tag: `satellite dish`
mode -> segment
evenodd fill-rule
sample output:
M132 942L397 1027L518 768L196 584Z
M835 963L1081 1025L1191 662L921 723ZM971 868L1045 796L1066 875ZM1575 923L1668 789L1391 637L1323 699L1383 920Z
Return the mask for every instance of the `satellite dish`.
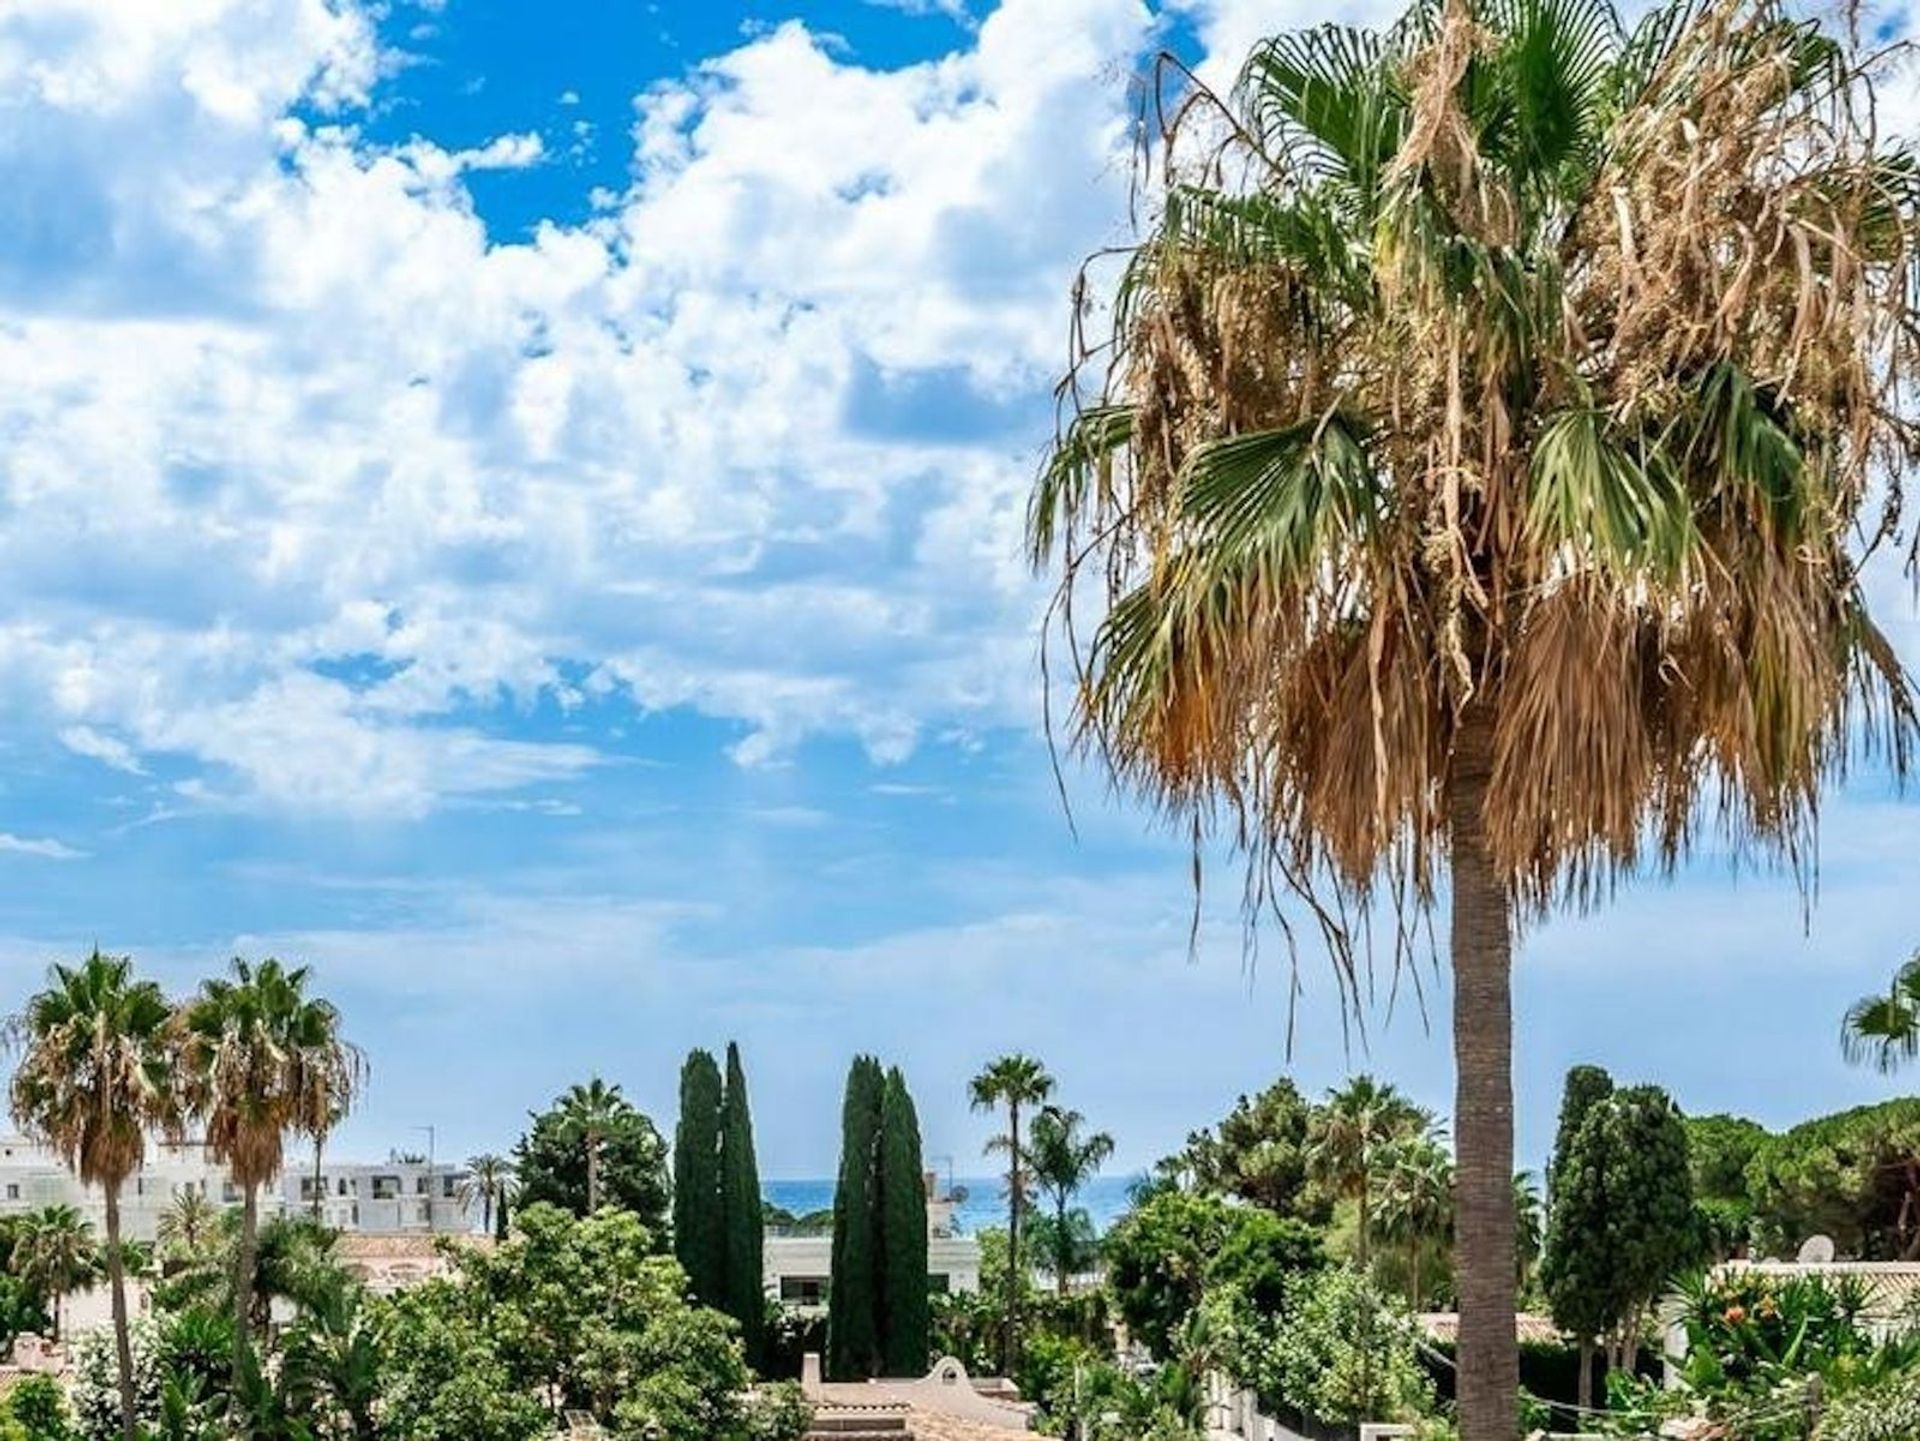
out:
M1834 1262L1836 1255L1835 1243L1830 1237L1823 1235L1815 1235L1807 1240L1800 1249L1797 1256L1798 1263L1805 1265L1825 1265Z

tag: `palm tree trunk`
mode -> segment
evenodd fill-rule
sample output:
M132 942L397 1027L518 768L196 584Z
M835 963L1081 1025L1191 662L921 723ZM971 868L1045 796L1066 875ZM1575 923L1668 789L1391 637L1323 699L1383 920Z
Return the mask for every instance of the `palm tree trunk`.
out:
M1022 1185L1020 1145L1020 1109L1017 1101L1009 1101L1010 1168L1009 1173L1009 1257L1007 1287L1007 1299L1002 1352L1002 1374L1011 1378L1017 1369L1018 1298L1020 1294Z
M1071 1258L1071 1245L1067 1227L1067 1199L1063 1192L1056 1205L1057 1283L1057 1294L1064 1300L1068 1294L1068 1270Z
M321 1220L324 1195L323 1184L323 1158L324 1136L317 1133L314 1139L313 1166L313 1193L311 1211L313 1220L317 1223Z
M597 1213L599 1206L599 1150L598 1137L590 1130L587 1134L587 1171L588 1211L589 1215Z
M1369 1269L1369 1238L1370 1200L1368 1172L1370 1160L1363 1144L1361 1152L1361 1167L1357 1195L1357 1228L1356 1261L1358 1269L1365 1275Z
M234 1283L235 1309L235 1364L238 1373L251 1349L251 1333L254 1273L256 1262L258 1222L258 1186L250 1181L244 1187L240 1242L236 1251Z
M111 1313L116 1351L117 1379L124 1441L136 1441L135 1398L129 1324L125 1290L125 1268L121 1236L120 1189L118 1182L105 1186L105 1230Z
M482 1191L483 1209L483 1223L482 1234L491 1236L493 1232L493 1191L490 1185Z
M1484 817L1493 761L1492 717L1484 703L1475 700L1464 711L1455 738L1448 792L1452 893L1451 915L1457 1132L1456 1223L1459 1302L1458 1401L1461 1441L1513 1441L1517 1433L1518 1370L1513 1149L1511 946L1510 897L1492 862Z

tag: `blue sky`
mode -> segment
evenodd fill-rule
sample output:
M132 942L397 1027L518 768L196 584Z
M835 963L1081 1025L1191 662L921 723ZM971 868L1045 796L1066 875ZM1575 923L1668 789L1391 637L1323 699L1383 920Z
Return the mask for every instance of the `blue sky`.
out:
M1191 958L1185 852L1086 773L1069 772L1077 835L1064 819L1040 729L1039 586L1019 564L1017 538L1078 257L1126 234L1128 81L1164 42L1217 71L1264 29L1330 14L1286 0L973 0L645 4L632 0L201 0L172 6L20 0L0 23L0 474L0 1004L15 1006L49 961L99 941L183 987L236 951L310 961L373 1062L371 1090L340 1144L377 1153L431 1122L452 1152L506 1144L529 1107L598 1070L668 1123L679 1056L737 1036L749 1054L768 1174L827 1173L846 1059L868 1048L908 1067L934 1154L974 1166L987 1121L966 1114L963 1081L982 1058L1018 1046L1047 1059L1071 1102L1118 1135L1122 1165L1142 1165L1285 1068L1313 1091L1364 1065L1446 1109L1445 987L1427 975L1430 1028L1406 985L1349 1050L1325 965L1305 956L1294 1056L1285 1053L1289 971L1275 942L1249 974L1224 870ZM1829 807L1820 903L1807 930L1790 883L1703 864L1528 935L1519 1003L1523 1154L1544 1147L1564 1067L1589 1058L1671 1086L1689 1109L1737 1108L1777 1123L1886 1092L1837 1060L1836 1017L1916 945L1914 809L1868 777ZM1910 662L1920 658L1911 593L1887 577L1883 605Z

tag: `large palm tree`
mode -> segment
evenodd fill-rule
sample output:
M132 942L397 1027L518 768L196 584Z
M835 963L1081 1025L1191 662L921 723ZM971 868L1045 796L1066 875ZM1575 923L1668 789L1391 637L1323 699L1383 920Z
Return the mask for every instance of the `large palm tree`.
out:
M121 1217L122 1188L143 1162L150 1131L177 1131L179 1116L174 1084L169 1002L155 983L135 979L130 958L105 956L97 948L77 966L53 965L46 988L32 996L7 1029L22 1050L10 1093L12 1115L25 1133L53 1150L86 1186L100 1186L104 1203L105 1247L123 1435L134 1441L136 1420Z
M1382 1152L1394 1144L1423 1136L1432 1124L1432 1117L1389 1084L1382 1083L1366 1073L1352 1077L1346 1085L1330 1092L1324 1105L1314 1112L1309 1128L1307 1158L1309 1174L1333 1195L1353 1200L1357 1206L1356 1263L1365 1271L1370 1261L1373 1187Z
M514 1171L512 1164L507 1158L493 1153L482 1153L469 1158L467 1165L467 1174L460 1183L458 1199L461 1207L469 1212L476 1203L483 1209L482 1234L493 1235L496 1204L502 1203L512 1182Z
M1077 1111L1047 1104L1033 1119L1028 1147L1029 1167L1033 1184L1051 1203L1053 1219L1054 1269L1058 1293L1065 1297L1071 1268L1070 1258L1079 1248L1068 1218L1072 1201L1112 1156L1116 1145L1109 1132L1085 1132L1085 1117Z
M1026 1204L1027 1154L1022 1141L1021 1118L1023 1109L1041 1105L1051 1096L1056 1083L1040 1061L1020 1053L1009 1053L988 1063L969 1083L969 1099L973 1111L990 1112L1005 1107L1008 1119L1007 1130L989 1141L986 1152L1006 1155L1008 1164L1008 1271L1001 1360L1004 1374L1011 1374L1017 1362L1019 1301L1022 1280L1021 1223Z
M91 1285L100 1274L102 1255L91 1225L74 1207L56 1203L22 1215L14 1243L12 1265L15 1272L36 1294L46 1299L51 1311L52 1341L61 1339L64 1298Z
M1916 955L1897 972L1886 991L1861 998L1845 1014L1841 1034L1842 1052L1851 1064L1871 1064L1883 1074L1890 1074L1920 1058L1920 953Z
M1898 492L1916 432L1901 408L1912 391L1915 163L1874 121L1871 60L1778 0L1678 0L1629 27L1609 0L1426 0L1385 33L1328 26L1280 35L1256 48L1231 96L1169 95L1142 237L1122 258L1108 307L1094 270L1075 295L1080 357L1061 392L1066 419L1029 510L1033 559L1058 565L1061 617L1098 615L1097 632L1073 648L1078 735L1117 775L1207 843L1217 833L1246 859L1250 917L1304 893L1350 989L1375 934L1402 964L1422 910L1450 901L1463 1441L1510 1441L1516 1422L1511 959L1516 926L1563 903L1595 904L1643 861L1678 865L1699 838L1808 863L1821 788L1865 742L1905 764L1915 722L1907 677L1867 611L1858 551L1887 535L1866 497Z
M261 1188L282 1172L288 1136L312 1138L332 1127L357 1096L366 1072L360 1054L342 1035L340 1014L330 1002L308 994L309 971L270 958L255 964L235 958L227 978L209 979L179 1013L181 1081L189 1111L202 1124L207 1153L227 1168L242 1194L240 1236L233 1260L236 1367L241 1366L250 1347Z
M609 1084L596 1075L586 1084L575 1084L561 1097L559 1106L566 1124L582 1149L586 1168L588 1215L596 1213L600 1207L602 1152L610 1130L631 1107L618 1084Z

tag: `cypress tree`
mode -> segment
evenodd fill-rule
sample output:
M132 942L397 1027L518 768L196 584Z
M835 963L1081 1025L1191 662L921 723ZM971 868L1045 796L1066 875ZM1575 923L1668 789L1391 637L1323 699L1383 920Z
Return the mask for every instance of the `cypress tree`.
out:
M700 1305L724 1307L725 1238L721 1198L721 1134L723 1099L721 1075L713 1055L697 1048L687 1056L680 1078L680 1112L675 1134L673 1215L674 1253L686 1272L693 1297Z
M835 1196L826 1366L833 1380L861 1380L877 1375L881 1359L877 1307L877 1283L875 1171L885 1084L878 1061L862 1055L851 1064L844 1100L842 1152Z
M883 1366L888 1376L920 1376L929 1366L931 1311L928 1289L928 1228L921 1138L915 1107L901 1071L896 1066L887 1073L883 1102L878 1167L880 1251L881 1255L879 1317Z
M747 1361L752 1368L763 1369L766 1303L764 1284L764 1205L758 1176L747 1087L737 1044L728 1044L725 1088L720 1121L719 1175L719 1209L724 1229L724 1261L722 1273L722 1309L739 1321Z
M1556 1200L1563 1172L1573 1153L1575 1139L1588 1114L1596 1104L1613 1094L1615 1087L1610 1074L1601 1067L1585 1064L1572 1067L1565 1078L1562 1103L1558 1119L1555 1143L1548 1170L1548 1203L1550 1209Z

